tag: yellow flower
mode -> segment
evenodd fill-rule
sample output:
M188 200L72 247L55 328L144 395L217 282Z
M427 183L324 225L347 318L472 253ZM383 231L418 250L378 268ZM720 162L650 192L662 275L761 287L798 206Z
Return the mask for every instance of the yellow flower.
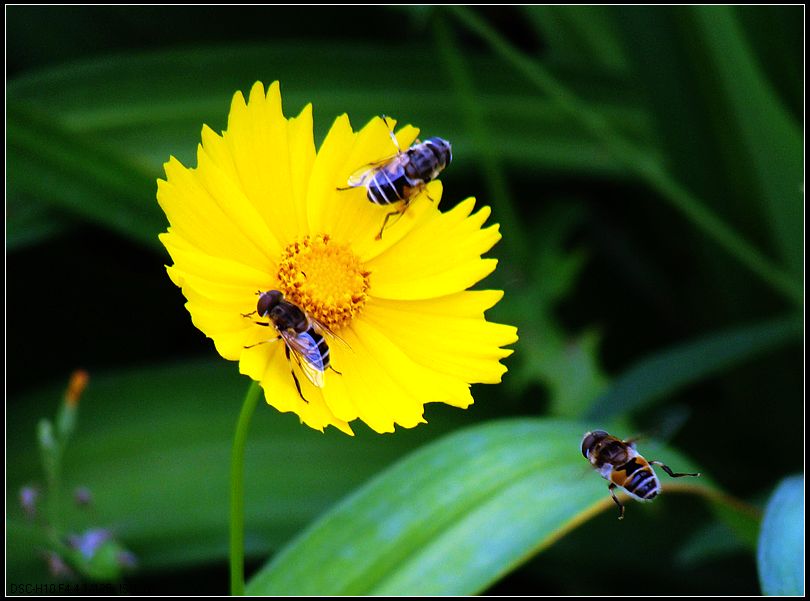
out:
M470 383L498 383L506 369L498 361L512 352L501 347L516 342L516 328L486 321L483 313L502 298L502 291L466 291L495 268L497 260L480 258L501 238L497 224L481 229L490 213L488 206L471 215L475 199L468 199L444 214L438 210L442 183L431 181L399 219L390 221L381 240L375 239L389 209L367 201L364 188L339 190L356 170L397 153L386 121L377 117L359 132L354 132L346 115L338 116L317 153L314 145L311 104L297 118L284 118L277 81L266 92L259 81L252 88L247 104L239 91L233 96L227 130L220 136L204 125L195 168L186 168L173 157L165 164L166 180L158 180L158 200L169 220L168 232L159 236L175 263L167 268L172 281L182 289L194 325L213 340L223 358L239 361L240 371L262 384L268 402L282 412L294 411L310 427L321 430L330 424L351 435L350 422L358 418L378 432L391 432L396 424L410 428L422 422L425 402L442 402L464 408L471 404ZM340 339L326 335L333 368L323 373L323 387L315 387L285 355L285 345L267 319L256 314L258 293L279 289L286 299L332 330ZM396 132L400 148L410 147L419 131L408 125ZM304 398L297 391L290 370L297 372Z

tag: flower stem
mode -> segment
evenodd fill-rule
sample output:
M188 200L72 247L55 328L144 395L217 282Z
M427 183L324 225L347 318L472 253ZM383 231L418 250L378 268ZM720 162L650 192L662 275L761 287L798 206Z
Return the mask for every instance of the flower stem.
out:
M259 399L261 390L257 382L252 381L244 400L237 424L232 451L231 462L230 529L230 559L231 595L243 595L245 586L244 577L244 454L247 435L251 419Z

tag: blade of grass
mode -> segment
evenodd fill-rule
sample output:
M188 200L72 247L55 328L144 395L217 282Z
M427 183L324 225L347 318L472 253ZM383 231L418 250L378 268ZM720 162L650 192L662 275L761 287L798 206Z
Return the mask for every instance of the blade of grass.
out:
M576 478L571 475L586 466L578 447L585 427L582 423L545 419L515 419L491 422L456 432L410 454L336 506L290 544L247 584L248 594L279 595L469 595L478 593L520 564L551 545L597 513L614 507L600 478ZM666 492L687 491L700 494L719 504L726 502L707 478L699 478L687 487L676 481L667 484ZM659 449L661 455L683 467L689 464L671 450Z
M590 71L597 77L603 76L605 70L612 70L622 72L628 69L627 59L614 30L608 7L577 5L571 6L547 5L522 7L526 16L535 29L543 36L548 45L548 51L551 59L558 63L569 63Z
M25 195L16 193L8 195L6 203L6 252L26 248L51 239L63 233L72 227L71 218L40 202L35 198Z
M165 221L154 201L155 181L146 173L132 166L109 150L66 133L49 120L8 107L7 137L9 172L13 174L8 183L12 192L36 199L105 226L153 246L158 247L157 235L165 226Z
M442 15L438 13L433 20L433 32L439 55L442 59L456 91L456 96L464 118L465 124L477 146L480 156L481 167L488 190L489 201L494 207L494 217L508 234L502 241L508 255L515 258L513 265L521 267L528 257L528 247L525 232L515 208L498 155L493 151L489 142L491 135L486 124L483 111L471 78L468 67L459 49L453 33L447 25Z
M9 195L13 202L58 207L66 214L106 225L153 245L153 233L165 225L156 211L151 219L138 213L155 211L153 181L162 175L162 165L171 154L193 166L202 122L221 130L224 126L230 97L235 90L249 86L258 73L271 72L283 81L285 108L290 115L312 100L316 107L316 138L322 137L333 116L348 110L356 127L382 111L451 139L458 148L472 148L518 167L601 176L623 176L621 165L600 151L598 144L568 127L566 114L553 104L533 98L504 69L494 69L495 59L476 57L470 68L491 74L477 92L477 107L484 121L499 124L483 139L470 140L466 129L459 126L456 107L447 102L446 79L438 69L413 82L396 80L381 90L376 74L384 63L387 69L405 71L414 61L424 63L434 59L432 50L407 44L382 48L361 42L336 47L312 41L309 53L300 53L301 42L284 40L268 45L237 45L105 56L30 73L11 80L8 86ZM654 155L649 120L637 100L618 94L619 82L589 86L589 98ZM454 170L471 169L476 150L457 153ZM16 221L16 211L9 216L11 230L29 236ZM332 59L327 69L317 57L328 53ZM131 203L135 210L120 206Z
M739 327L713 334L654 354L642 360L619 376L605 394L595 400L587 414L587 419L596 422L603 422L639 409L645 408L683 387L734 366L740 365L756 356L800 339L803 329L802 317L786 317L752 325Z
M648 184L701 231L768 285L797 305L803 304L803 289L800 283L774 264L757 249L713 213L704 203L671 177L662 166L620 135L603 115L577 96L539 64L516 49L482 19L466 7L451 6L446 8L463 26L483 39L493 51L518 70L541 91L557 102L560 107L568 112L571 119L604 144L605 148L629 170Z
M730 116L721 125L735 138L729 146L741 155L737 162L735 172L751 180L755 192L765 210L773 239L784 263L789 266L795 276L801 276L803 263L803 142L800 128L793 120L758 65L737 18L734 7L727 6L685 8L697 39L691 42L706 50L700 55L713 83L710 98L722 106L723 114Z
M205 360L90 374L90 384L81 401L76 432L66 452L63 476L66 492L81 484L93 491L93 511L79 510L63 495L63 522L74 532L93 526L110 528L137 555L141 570L169 570L195 564L225 561L228 551L228 481L233 422L247 382L228 362ZM282 414L260 402L249 437L245 461L245 492L246 558L266 557L334 502L406 452L444 432L459 426L465 415L435 407L427 415L430 426L401 432L394 437L382 437L359 426L353 439L329 429L323 434L302 426L294 414ZM7 494L8 545L16 551L6 559L9 581L36 582L48 572L39 555L41 544L26 533L41 525L29 525L16 498L20 487L42 479L35 437L36 422L62 400L62 384L15 397L8 400L8 414L15 427L7 432Z

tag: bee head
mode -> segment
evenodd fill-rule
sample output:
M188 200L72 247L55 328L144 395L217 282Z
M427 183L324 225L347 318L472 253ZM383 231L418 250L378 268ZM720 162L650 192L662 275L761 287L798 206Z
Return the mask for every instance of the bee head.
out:
M452 160L452 152L450 143L448 141L438 137L433 137L428 139L425 143L430 145L437 151L439 156L443 159L444 165L445 168Z
M283 294L277 290L271 290L262 293L259 297L257 304L257 312L261 317L266 317L272 309L278 305L283 299Z
M609 436L607 432L599 430L588 432L584 435L581 445L581 451L584 457L588 458L588 453L602 440L606 437Z

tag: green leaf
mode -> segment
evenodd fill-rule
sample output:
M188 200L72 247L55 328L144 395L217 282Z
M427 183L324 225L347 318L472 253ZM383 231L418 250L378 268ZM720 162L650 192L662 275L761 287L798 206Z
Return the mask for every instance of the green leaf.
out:
M582 69L589 69L598 77L603 77L606 71L624 72L628 67L626 57L615 30L611 15L605 6L569 6L548 5L524 7L523 11L532 25L543 35L552 61L575 65Z
M515 323L521 335L516 356L517 368L509 377L509 384L523 391L534 383L541 383L549 389L551 414L561 417L579 417L604 390L608 382L598 359L599 333L593 330L572 334L563 329L556 316L557 305L570 294L585 264L586 256L583 251L565 249L568 239L583 217L582 206L570 201L545 211L530 227L529 231L543 231L543 236L532 241L532 260L528 266L519 266L529 271L526 281L519 282L520 289L511 281L502 285L512 290L497 307L508 323ZM499 270L509 273L509 262L504 262Z
M585 426L576 422L542 419L514 419L491 422L451 434L409 455L337 505L290 544L248 583L247 593L259 595L468 595L478 593L533 555L541 551L600 510L614 507L603 480L592 472L578 449ZM712 494L715 490L707 478L696 478L687 483L675 481L665 483L668 491L678 490ZM656 446L655 455L684 469L692 469L683 458Z
M608 391L597 400L588 414L588 419L595 421L607 421L617 416L649 406L683 387L747 361L761 354L800 339L803 323L802 318L788 317L730 329L661 351L645 358L616 379Z
M33 112L20 110L9 106L7 137L9 171L14 174L9 180L10 193L50 203L71 213L157 247L158 243L157 234L167 227L155 200L156 185L146 172L133 166L125 155L67 132L51 120Z
M689 11L697 45L703 49L702 68L708 71L714 86L707 98L709 109L725 114L721 127L729 139L726 148L736 150L733 176L752 182L770 226L772 239L779 250L783 261L788 264L795 274L801 274L803 265L803 205L804 158L802 132L761 70L739 23L734 8L729 6L689 7Z
M760 533L757 560L761 587L765 595L804 596L804 477L799 475L782 480L767 505Z
M605 156L597 143L570 127L564 112L522 90L487 58L475 57L474 70L491 74L480 91L483 116L499 126L485 145L470 140L451 102L440 68L422 73L418 79L398 79L381 89L378 74L384 64L386 72L411 73L413 64L430 64L436 60L430 47L403 44L383 48L359 42L338 45L307 39L308 52L300 52L300 41L281 41L266 45L238 45L108 56L29 73L8 83L8 118L9 195L22 195L154 245L165 224L155 201L155 180L163 175L162 165L172 154L188 165L193 165L203 123L224 130L231 96L238 90L247 91L255 80L281 81L287 115L297 114L308 101L315 105L316 140L320 140L336 116L348 111L356 128L373 116L384 112L451 139L458 150L454 171L473 169L475 155L490 152L517 166L591 174L623 174L616 161ZM622 127L646 140L653 140L644 112L626 94L617 101L619 83L589 88L595 102Z
M73 225L70 217L63 214L33 197L18 193L8 195L6 205L6 251L12 251L27 248L58 236L70 229Z
M768 247L769 253L791 270L794 281L801 272L802 259L803 161L801 129L792 119L760 67L738 22L734 6L668 7L631 7L618 8L616 21L650 99L651 114L661 135L662 148L673 174L722 218L758 246ZM726 305L731 307L750 284L728 273L727 264L708 261L719 281L718 294L726 294ZM783 36L785 31L768 31L769 40ZM761 14L774 12L774 7L752 8ZM770 22L759 20L760 28Z
M693 568L709 560L740 553L748 553L751 548L744 539L728 524L721 521L716 521L692 534L678 551L676 558L677 563L685 568Z
M230 451L240 404L249 380L238 374L235 364L220 360L179 363L165 366L90 374L90 383L81 400L75 432L63 456L62 524L75 533L91 527L112 528L118 540L135 553L142 569L170 569L190 564L225 560L228 541L228 484ZM470 418L464 411L431 405L425 415L430 424L382 437L359 424L354 438L330 429L323 434L300 424L295 414L282 414L262 402L255 413L246 450L246 556L266 557L329 506L407 451ZM50 415L63 398L63 385L9 399L8 415L15 427L7 432L7 513L9 549L7 564L9 581L36 581L48 571L40 557L42 542L30 534L35 527L25 517L16 497L21 486L44 481L37 450L36 423L42 415ZM79 485L89 487L94 497L92 511L83 511L73 505L69 492Z
M706 203L670 175L662 162L620 134L601 111L591 106L549 70L518 49L485 21L468 8L450 5L447 10L469 30L480 37L509 64L524 75L528 81L549 97L577 123L603 143L607 151L623 163L630 173L634 173L660 193L661 198L669 202L699 229L764 281L796 304L801 304L803 299L801 284L795 276L788 274L715 213ZM669 73L655 64L657 71Z

